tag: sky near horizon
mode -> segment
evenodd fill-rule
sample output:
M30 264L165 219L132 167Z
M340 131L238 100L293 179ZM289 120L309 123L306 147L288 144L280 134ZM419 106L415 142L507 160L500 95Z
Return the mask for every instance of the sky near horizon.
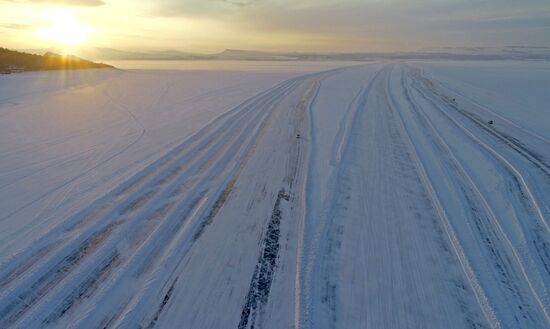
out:
M160 0L0 0L0 47L22 49L55 47L61 43L131 50L175 50L206 53L221 51L226 48L274 51L368 51L409 51L429 47L464 46L550 46L550 0Z

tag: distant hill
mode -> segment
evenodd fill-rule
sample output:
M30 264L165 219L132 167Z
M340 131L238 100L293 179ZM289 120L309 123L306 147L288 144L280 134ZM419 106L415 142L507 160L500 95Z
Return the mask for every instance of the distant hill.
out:
M494 57L508 59L529 59L533 60L537 59L546 60L550 59L550 47L544 46L507 46L503 47L451 47L423 48L418 51L420 52L428 54L432 53L468 56L477 56Z
M550 61L550 47L509 46L500 48L480 47L459 47L425 48L417 51L405 52L370 53L357 52L353 53L329 53L299 52L270 52L249 50L227 49L221 52L212 54L201 54L174 50L158 51L130 51L108 48L86 47L80 47L74 55L95 60L109 61L114 60L226 60L289 61L358 61L416 59L465 60L541 60ZM54 47L49 49L29 49L23 51L40 55L49 52L58 52Z
M75 56L65 56L49 52L42 55L31 54L7 49L0 47L0 72L5 73L9 73L25 71L50 70L65 70L80 69L103 68L112 68L112 66L105 64L92 62Z
M91 47L82 47L74 50L74 55L85 58L108 61L115 60L187 60L208 59L209 55L199 54L170 50L163 51L145 52L120 50L111 48ZM49 52L58 52L60 49L52 48L45 49L25 49L22 51L40 55Z
M227 49L220 53L211 55L210 57L215 59L224 60L297 60L299 56L293 55L295 56L284 53L273 53L256 51L244 50L231 49Z

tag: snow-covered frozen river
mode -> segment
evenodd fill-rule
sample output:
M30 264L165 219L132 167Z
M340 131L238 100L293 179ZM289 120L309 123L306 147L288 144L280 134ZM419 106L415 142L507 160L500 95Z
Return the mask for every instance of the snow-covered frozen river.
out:
M198 67L175 70L102 70L27 73L0 77L0 328L490 328L550 328L550 92L550 64L546 62L401 61L397 62L289 64L242 63L237 69Z

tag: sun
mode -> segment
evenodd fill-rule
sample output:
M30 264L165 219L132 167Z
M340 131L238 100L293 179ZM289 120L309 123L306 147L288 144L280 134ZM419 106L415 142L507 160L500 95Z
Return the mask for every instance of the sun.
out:
M89 36L92 31L90 27L79 22L71 12L63 10L58 10L45 13L44 20L48 24L36 30L36 34L42 39L54 42L61 45L68 46L74 46L87 41Z

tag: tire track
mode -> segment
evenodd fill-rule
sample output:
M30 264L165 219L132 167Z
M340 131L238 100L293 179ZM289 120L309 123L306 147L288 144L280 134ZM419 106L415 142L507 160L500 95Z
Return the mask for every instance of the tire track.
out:
M262 235L263 239L260 243L260 247L258 259L253 273L240 315L240 319L238 325L238 329L261 327L263 326L262 314L268 304L271 288L278 263L280 245L279 243L283 213L281 207L281 201L291 202L291 197L290 193L296 181L300 164L303 159L301 150L302 146L298 144L291 148L286 165L286 172L283 181L288 187L290 191L286 192L285 187L278 191L273 209L266 226L265 230ZM312 80L305 92L298 102L293 112L294 117L295 133L299 132L299 128L306 117L307 111L313 102L318 93L320 86L320 81L331 74L324 75ZM299 299L294 302L299 304ZM293 139L295 134L289 138Z
M200 215L197 215L199 219L195 224L194 227L189 229L188 237L182 237L180 242L176 242L180 245L169 250L181 250L180 255L172 253L162 258L176 258L174 269L170 276L174 275L184 259L187 252L212 222L215 216L227 199L233 188L234 184L237 180L245 165L254 152L263 135L273 119L272 117L275 109L284 96L281 96L279 100L273 103L273 108L270 113L262 123L251 143L246 149L246 153L241 159L240 163L236 166L232 174L228 176L221 188L216 192L217 198L212 199L213 201L205 205L203 210ZM139 314L139 308L145 308L145 302L149 298L141 297L139 306L134 308L134 312ZM307 79L304 76L302 81ZM154 293L152 289L150 294Z
M458 107L456 103L450 97L438 90L434 82L425 77L418 69L411 68L416 79L420 81L435 95L439 97L441 101L446 107L450 108L459 113L476 125L477 127L486 132L505 145L513 149L527 160L542 173L546 176L550 178L550 164L548 164L542 155L531 149L518 139L506 133L488 125L486 123L481 117L474 113L465 110Z
M264 234L260 255L251 281L250 286L242 311L238 329L254 328L257 318L267 303L276 266L279 250L280 227L282 218L282 213L280 206L282 200L289 201L290 197L283 188L279 192L266 230Z
M42 275L14 298L5 306L0 311L0 325L3 327L8 327L15 323L28 309L36 304L40 298L56 285L60 283L68 274L68 270L82 262L86 256L98 249L101 243L111 236L117 226L121 225L123 221L118 221L97 232L82 243L79 248L75 250L65 257L53 267Z
M186 267L186 263L181 264L187 259L185 256L192 247L196 240L200 238L206 228L210 225L217 214L230 195L235 183L240 175L249 159L254 153L268 127L271 125L271 121L275 120L278 112L272 111L262 124L252 144L247 147L247 153L243 157L240 164L234 170L231 175L226 175L227 178L217 193L217 198L213 198L204 208L194 226L188 230L187 237L183 237L176 240L177 245L169 248L169 255L160 258L166 259L165 264L172 264L173 270L167 279L158 279L159 283L163 282L164 284L160 291L166 291L167 287L172 287L172 282L180 277L175 272L180 268L180 264ZM147 311L147 300L154 296L159 296L158 289L151 288L149 292L143 294L139 299L138 305L133 307L132 313L137 316ZM301 83L310 79L315 79L316 75L330 74L334 71L330 71L313 75L304 76ZM288 166L289 172L286 178L292 180L295 174L292 168L297 168L296 163L291 166ZM130 321L126 321L120 326L125 327L133 327L138 325ZM148 322L147 317L141 321L141 327L145 327ZM290 161L298 161L298 157L299 153L292 153L296 156ZM272 107L277 107L284 96L277 102ZM305 97L309 97L312 95L308 90ZM159 309L164 307L164 303L160 303ZM157 322L156 316L152 319ZM293 182L288 183L291 187ZM127 317L132 319L133 315ZM178 250L179 254L173 251ZM166 292L165 298L169 292Z
M544 242L550 232L550 228L537 199L529 187L526 180L520 172L514 165L495 149L482 141L467 128L461 124L448 113L438 106L438 104L428 96L417 86L412 86L429 102L443 114L458 128L473 140L482 149L497 162L501 164L503 169L511 179L510 188L511 192L517 194L517 198L524 207L526 212L536 219L535 228L529 228L531 237L532 235L538 238L532 241L527 241L527 243L536 245L533 247L537 250L544 250L543 254L538 253L543 266L546 270L546 275L550 274L550 259L544 259L544 256L550 254L548 243Z
M129 197L130 192L147 187L170 177L170 175L165 175L167 166L182 162L182 168L189 156L207 149L213 143L221 139L224 135L216 132L229 131L241 115L247 114L250 110L249 104L254 100L250 100L230 112L235 116L212 132L214 127L223 115L204 128L197 134L161 158L153 163L117 188L75 215L45 235L24 252L16 256L9 261L0 275L0 284L5 285L9 278L13 278L15 273L22 274L24 268L29 267L29 263L34 263L44 256L43 249L49 249L52 243L47 240L56 239L61 235L61 231L68 232L81 229L95 223L100 216L108 209L112 209L122 202L130 203L135 194ZM215 138L207 138L209 131L213 134ZM172 173L178 173L175 168ZM185 154L179 154L185 150ZM193 143L197 145L191 147Z
M33 303L27 303L19 304L9 303L3 311L0 311L0 321L4 321L6 318L9 323L11 323L19 317L31 306L32 306L37 299L40 295L39 293L38 296L32 299ZM125 202L126 205L124 207L120 206L117 208L122 208L122 216L129 210L135 211L139 207L143 207L145 203L143 202L137 202L134 200L129 202ZM47 273L54 272L58 272L61 268L65 273L63 277L67 275L66 273L72 268L73 268L80 263L80 257L78 263L73 262L72 266L65 267L65 265L58 264L53 266ZM208 158L206 158L211 160L213 156L220 156L224 148L230 141L228 137L222 143L219 150ZM247 121L239 122L241 129L231 129L226 130L228 135L230 132L237 133L241 133L241 136L247 132L243 132L244 125ZM109 235L104 234L103 230L97 231L93 234L98 234L103 236L106 240ZM150 193L154 193L151 191L142 196L141 194L140 198L151 199ZM82 243L78 241L79 240L83 240L83 236L79 236L79 238L76 243L72 244L78 244L86 246L86 240ZM292 83L291 83L284 86L283 90L289 89L292 87ZM252 102L249 108L249 112L254 110L254 104L256 103ZM28 293L23 293L23 295L19 295L19 297L23 296L23 300L25 300ZM194 166L200 170L206 170L206 167ZM51 283L57 284L61 280L52 280ZM253 117L254 118L258 119L261 113ZM32 282L32 277L25 281L29 282ZM15 292L12 292L11 295L14 295L18 289L14 289ZM20 284L21 287L25 286L25 282L24 282ZM39 291L43 294L47 292L46 290ZM48 284L48 290L52 288L52 286ZM222 139L227 136L222 133ZM42 278L39 278L38 282L42 282ZM5 300L10 300L9 295ZM71 249L70 245L69 247L63 250ZM275 97L279 95L278 93L275 93ZM264 102L268 103L270 98ZM133 222L132 225L127 225L129 226L136 225ZM123 235L121 231L119 235ZM162 200L162 198L155 198L158 199ZM19 309L15 312L14 309ZM120 212L117 217L121 215ZM17 316L13 316L14 313ZM85 254L86 256L89 254ZM20 298L16 298L19 300Z
M81 229L96 223L98 217L108 209L112 209L118 206L123 208L122 201L127 206L143 194L143 189L165 183L164 181L174 176L166 175L167 171L172 170L171 174L176 174L187 164L189 159L198 152L204 152L214 143L228 136L222 133L230 131L240 122L237 114L244 115L253 109L251 103L255 100L248 100L241 106L237 107L237 112L230 122L225 123L212 132L213 138L208 138L207 134L213 127L206 127L189 141L183 143L165 156L158 160L114 190L68 220L48 233L40 239L28 250L10 260L4 270L4 274L0 274L0 278L11 277L10 272L20 272L21 268L17 269L19 263L29 262L29 258L37 259L36 254L41 252L45 245L49 244L48 240L59 237L62 231L68 232ZM127 195L139 189L138 194ZM191 148L193 142L198 143ZM171 164L171 169L165 169ZM146 180L154 176L154 179ZM184 151L184 154L178 154Z
M461 130L498 162L500 162L513 178L517 186L521 193L521 197L525 202L527 206L531 208L533 213L547 233L550 233L550 227L547 220L545 218L537 200L526 182L526 180L517 168L501 154L492 147L477 137L474 133L459 122L448 113L441 108L437 103L432 100L424 93L420 89L416 89L442 113ZM444 101L442 104L445 105Z
M223 192L216 189L211 191L203 190L205 185L220 176L225 167L215 166L213 170L202 179L191 192L186 192L186 198L179 204L185 208L186 200L200 192L198 197L183 215L179 215L179 210L174 211L173 215L170 215L164 220L173 224L164 224L163 228L157 230L158 236L151 236L140 248L143 252L134 254L131 262L122 270L117 271L117 280L129 277L139 278L145 274L151 275L152 269L158 267L159 260L167 258L161 255L166 252L173 253L174 249L170 246L182 239L186 240L190 233L178 238L184 232L194 232L190 227L198 225L201 221L192 220L205 203L205 210L213 204L203 202L207 199L216 200L216 196ZM234 164L238 167L239 161L245 163L251 151L258 140L267 119L274 109L273 100L265 103L265 109L258 109L258 119L254 125L256 132L251 132L255 129L245 129L241 136L247 136L248 142L240 141L233 142L235 150L228 150L225 154L241 159ZM117 304L116 309L127 308L123 305L136 304L131 308L139 307L139 303L150 303L150 299L139 296L134 296L132 301L110 301ZM116 322L116 315L112 316L104 316L107 322ZM222 159L216 162L227 164L225 166L231 165L230 158ZM186 253L185 249L177 248L178 253L182 258ZM281 93L274 93L270 99L274 100L281 97ZM286 93L294 87L293 82L282 93ZM239 147L242 151L236 152ZM118 285L113 284L113 289ZM148 242L149 247L145 246Z
M311 210L306 210L306 221L316 222L318 229L314 232L312 237L303 237L301 258L299 283L300 289L298 307L299 315L298 328L315 328L314 311L314 303L322 298L325 303L333 303L330 297L335 289L329 281L325 280L324 297L314 296L315 290L313 275L323 272L319 260L329 248L323 238L328 237L332 222L329 215L325 215L320 218L309 219ZM366 85L362 87L348 106L348 111L353 111L344 117L331 150L331 163L335 164L340 162L344 154L348 152L350 137L358 127L358 115L364 109L367 95L372 88L374 80L383 72L380 68ZM308 109L311 139L315 139L315 133L313 125L313 100ZM329 179L329 184L338 184L342 169L338 166ZM332 192L326 199L331 201L330 208L334 208L337 189L335 185L327 189ZM310 182L314 179L311 175L313 164L313 155L310 155L307 181ZM312 200L307 200L307 207L312 204ZM326 317L334 317L334 311L332 313ZM306 199L310 194L306 192ZM315 101L316 93L313 99Z
M432 140L439 153L447 156L447 165L454 172L448 177L461 177L455 182L470 207L470 218L474 220L474 226L480 234L479 239L489 253L496 267L492 270L501 278L497 280L507 288L514 296L509 302L515 301L519 303L516 309L525 315L519 318L534 320L534 316L524 312L532 312L530 304L523 295L521 287L517 283L523 279L527 284L532 295L547 321L549 321L544 304L545 297L540 297L538 286L532 282L528 274L532 272L527 265L520 254L525 254L518 251L499 223L497 217L477 186L448 146L421 108L413 100L408 89L402 80L402 84L407 99L416 115L418 120L424 127L426 133L431 132ZM519 267L520 273L514 275L512 267ZM510 256L506 256L505 250L509 250ZM462 185L465 181L469 186ZM431 104L437 109L436 104Z
M547 144L550 144L550 140L546 137L542 136L535 132L519 125L510 119L489 108L486 106L481 104L472 98L457 90L450 87L446 84L439 81L436 83L442 88L440 89L445 89L451 93L465 99L472 104L486 112L487 112L503 121L504 121L520 130L529 135ZM424 75L424 77L432 82L435 88L436 85L433 80ZM423 74L424 69L419 71ZM476 86L470 85L474 87Z
M476 299L484 316L492 328L501 328L500 323L477 276L459 239L437 193L436 192L424 165L421 160L416 147L412 139L405 126L404 120L399 111L395 109L398 107L389 90L389 78L386 87L386 95L390 109L397 114L397 124L408 147L411 151L411 155L419 174L421 180L427 192L442 223L443 228L450 244L457 258L465 276L474 293Z

